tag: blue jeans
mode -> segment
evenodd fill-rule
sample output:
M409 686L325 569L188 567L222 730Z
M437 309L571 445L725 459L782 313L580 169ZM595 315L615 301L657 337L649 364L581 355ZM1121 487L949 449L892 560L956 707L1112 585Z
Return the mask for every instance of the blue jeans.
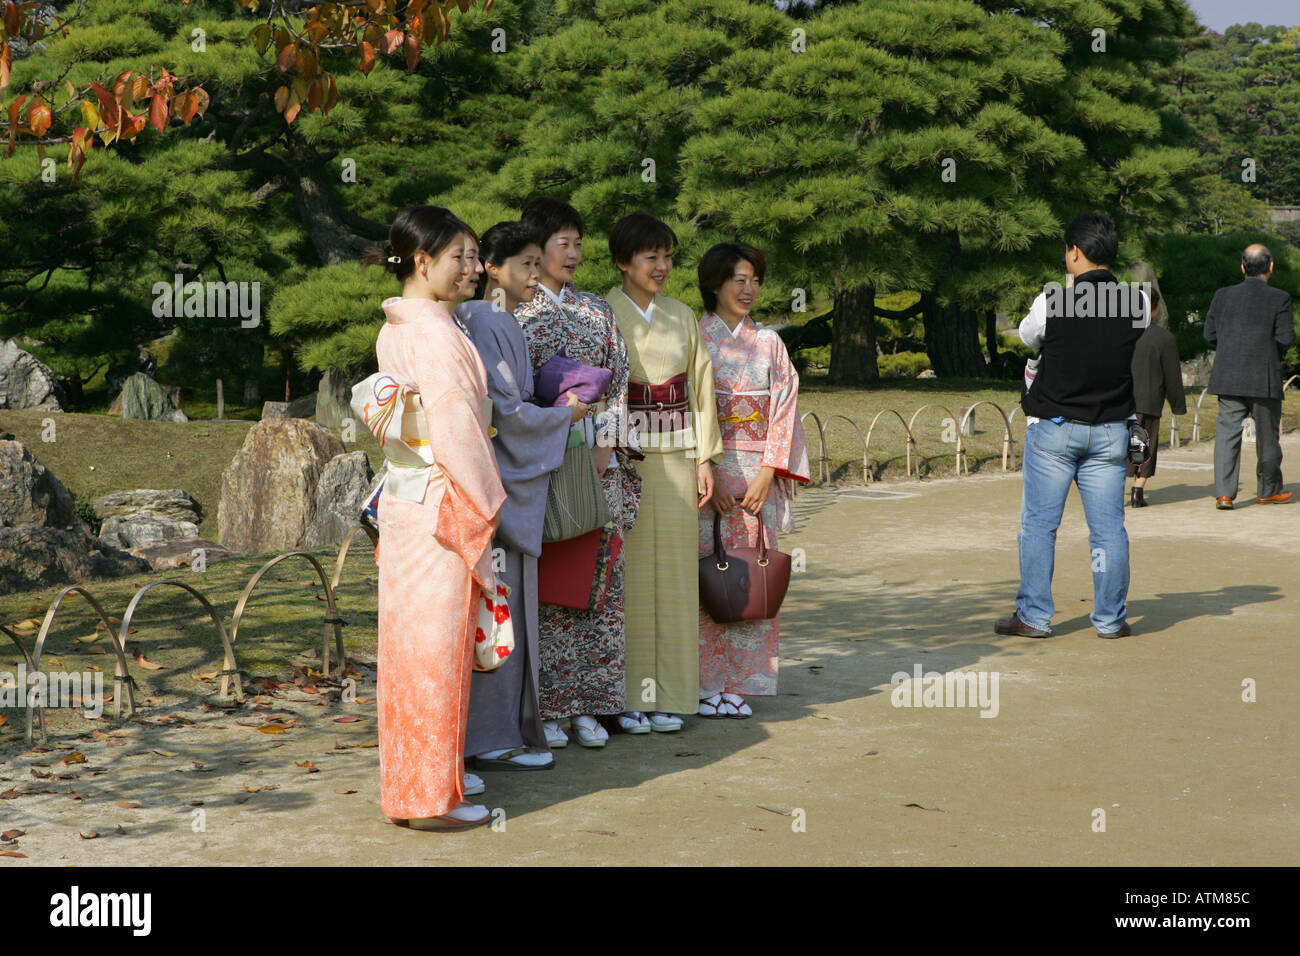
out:
M1129 548L1124 523L1124 500L1129 427L1125 421L1088 425L1068 421L1058 424L1046 419L1027 425L1023 469L1022 526L1018 537L1021 580L1016 602L1019 619L1032 627L1048 631L1055 610L1051 592L1056 536L1071 483L1078 485L1088 525L1094 589L1094 606L1090 618L1098 633L1117 632L1126 620L1126 599L1129 582Z

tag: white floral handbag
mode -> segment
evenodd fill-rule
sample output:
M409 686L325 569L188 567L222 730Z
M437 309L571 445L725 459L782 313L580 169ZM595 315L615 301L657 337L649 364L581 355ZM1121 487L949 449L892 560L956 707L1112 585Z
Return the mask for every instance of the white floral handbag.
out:
M514 649L515 643L512 622L508 605L509 587L496 580L491 594L484 590L478 590L479 602L475 635L473 670L483 672L494 670L504 664Z

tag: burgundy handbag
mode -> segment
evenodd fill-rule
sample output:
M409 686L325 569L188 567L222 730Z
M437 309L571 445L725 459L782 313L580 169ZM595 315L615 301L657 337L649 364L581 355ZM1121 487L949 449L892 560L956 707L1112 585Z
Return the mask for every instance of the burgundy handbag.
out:
M721 514L715 511L714 522L714 554L699 559L699 594L702 605L716 622L725 624L748 620L758 620L776 617L788 589L791 571L791 556L766 546L763 523L760 516L757 547L724 548L721 535Z

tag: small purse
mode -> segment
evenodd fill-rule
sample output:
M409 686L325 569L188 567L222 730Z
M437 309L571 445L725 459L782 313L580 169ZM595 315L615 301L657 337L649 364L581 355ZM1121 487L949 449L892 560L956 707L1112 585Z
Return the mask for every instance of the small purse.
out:
M508 605L509 587L497 581L492 595L479 588L478 593L478 609L472 669L478 672L491 671L503 665L515 648L513 626Z
M603 488L589 449L580 431L574 430L571 434L568 447L560 467L550 474L542 538L543 542L563 541L586 534L602 527L611 520Z
M699 559L699 593L701 604L716 622L725 624L776 617L787 591L791 572L791 556L766 546L763 521L760 516L757 547L724 548L721 533L721 513L715 511L713 531L714 539L714 554Z

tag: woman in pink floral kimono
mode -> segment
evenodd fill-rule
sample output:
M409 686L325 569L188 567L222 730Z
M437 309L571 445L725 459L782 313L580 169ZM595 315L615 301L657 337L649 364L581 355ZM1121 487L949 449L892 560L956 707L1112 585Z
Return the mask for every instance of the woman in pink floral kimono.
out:
M715 466L715 489L712 501L700 511L699 555L712 554L714 513L722 512L721 533L727 547L754 547L761 519L768 546L777 547L779 534L793 531L791 481L809 481L807 451L797 408L798 378L779 334L756 325L749 314L765 274L765 258L758 249L743 243L724 243L710 248L698 265L699 285L707 312L700 321L701 334L712 361L718 417L724 451L722 462ZM779 618L719 625L700 607L699 712L701 716L744 718L753 715L743 696L775 696L779 653Z
M470 228L442 207L420 206L404 210L391 227L389 244L365 257L365 262L380 262L403 283L401 296L383 301L386 320L375 343L379 369L419 389L433 462L421 500L397 496L389 479L379 501L378 600L379 663L377 694L382 811L395 823L418 829L458 829L488 821L487 808L464 802L464 751L478 591L492 584L491 541L505 496L487 431L487 379L479 354L447 309L476 263L470 252L477 243Z

